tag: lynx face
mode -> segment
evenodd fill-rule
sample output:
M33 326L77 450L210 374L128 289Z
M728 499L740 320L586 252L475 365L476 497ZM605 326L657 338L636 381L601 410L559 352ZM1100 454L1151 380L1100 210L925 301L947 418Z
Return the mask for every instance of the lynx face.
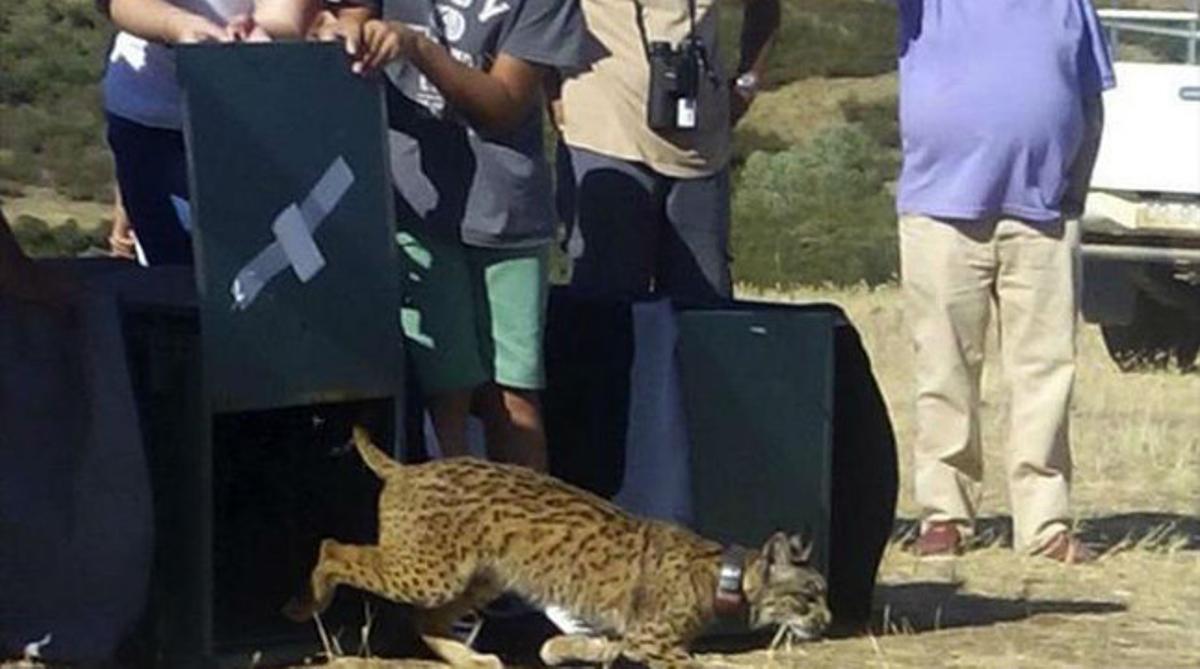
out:
M787 628L794 636L804 639L817 638L830 623L831 617L826 601L826 583L821 574L809 565L812 549L812 543L806 543L798 536L789 537L778 532L764 545L757 563L750 566L759 581L758 587L753 589L749 603L749 623L755 629L770 627Z

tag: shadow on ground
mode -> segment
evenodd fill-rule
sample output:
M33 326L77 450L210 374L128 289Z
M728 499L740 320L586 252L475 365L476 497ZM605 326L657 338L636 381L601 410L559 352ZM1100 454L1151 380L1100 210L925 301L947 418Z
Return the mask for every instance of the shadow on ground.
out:
M871 628L882 633L897 631L915 633L966 627L981 627L1022 620L1038 615L1089 615L1118 613L1128 609L1124 604L1101 601L1055 600L994 597L960 592L961 583L922 582L879 586L876 593L877 611Z
M1117 602L995 597L961 592L962 583L932 582L919 582L879 586L876 591L874 614L868 629L872 634L879 635L894 633L917 634L948 629L985 627L1003 623L1022 621L1035 616L1053 615L1062 616L1115 614L1126 611L1128 606ZM750 634L702 639L695 647L698 652L740 653L764 649L771 640L771 634ZM830 629L825 637L833 639L853 637L862 634L862 629Z
M1178 550L1200 550L1200 517L1173 513L1151 512L1131 512L1079 519L1079 533L1081 538L1100 552L1104 552L1125 541L1151 548L1173 547ZM1012 520L1010 516L992 516L979 519L976 523L976 543L986 546L1012 547ZM915 538L918 530L918 521L914 519L896 519L892 539L907 544Z

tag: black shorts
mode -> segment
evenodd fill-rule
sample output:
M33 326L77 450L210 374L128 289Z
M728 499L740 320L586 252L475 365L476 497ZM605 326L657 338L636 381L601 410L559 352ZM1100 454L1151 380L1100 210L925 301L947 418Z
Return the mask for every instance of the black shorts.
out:
M623 160L560 144L557 163L560 213L568 223L567 249L573 261L571 287L584 295L625 299L668 297L685 303L710 304L729 300L732 295L729 247L730 198L729 175L727 167L708 177L682 179L664 176L639 163Z

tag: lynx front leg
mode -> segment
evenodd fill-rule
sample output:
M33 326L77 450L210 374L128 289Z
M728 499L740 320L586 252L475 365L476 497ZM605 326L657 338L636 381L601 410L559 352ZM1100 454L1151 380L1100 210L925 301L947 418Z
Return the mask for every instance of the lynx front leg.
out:
M478 653L461 642L448 637L421 634L422 639L434 653L456 669L503 669L503 664L497 656Z
M304 622L317 613L323 612L331 602L337 585L347 585L372 592L381 593L385 586L386 580L381 568L382 558L375 546L343 545L330 538L321 541L317 563L310 576L310 589L306 597L293 598L284 608L284 614L297 622Z
M693 659L681 642L667 630L662 630L658 633L651 629L635 631L627 636L623 654L631 660L644 664L650 669L698 669L701 665Z
M581 662L608 665L615 661L622 653L622 647L618 642L602 637L574 634L552 637L543 644L540 651L540 657L546 665L555 666L569 662Z
M694 660L690 654L682 648L661 646L642 646L637 648L629 647L624 651L624 655L634 661L644 664L650 669L700 669L700 664Z

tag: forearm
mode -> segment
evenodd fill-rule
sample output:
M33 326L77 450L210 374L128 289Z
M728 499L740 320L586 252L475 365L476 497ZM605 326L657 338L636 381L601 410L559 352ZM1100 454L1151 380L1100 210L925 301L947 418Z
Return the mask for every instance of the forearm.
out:
M253 15L255 24L261 27L270 35L277 38L298 38L304 36L308 27L320 9L322 3L317 0L257 0Z
M565 121L561 96L562 76L559 71L555 70L546 73L543 80L542 88L547 112L556 130L561 133L564 127Z
M764 76L770 48L778 32L781 21L781 13L780 0L744 0L743 25L740 43L741 50L738 72L753 72L760 77Z
M340 4L333 10L335 15L339 20L356 23L360 27L367 21L375 16L375 10L368 6L363 5L345 4Z
M1082 215L1084 209L1093 171L1099 152L1104 122L1104 111L1102 97L1098 94L1083 100L1084 132L1080 147L1070 168L1067 178L1068 182L1061 207L1065 218L1076 218Z
M113 22L119 29L147 40L168 43L175 42L178 37L173 26L181 17L189 15L187 11L161 0L112 0L109 4L109 14Z
M537 99L537 85L541 82L534 80L531 85L513 86L503 81L493 72L475 69L456 60L440 45L421 35L416 35L410 60L440 92L445 99L475 127L486 132L502 132L512 129L522 120ZM535 70L535 75L540 78L540 70Z

